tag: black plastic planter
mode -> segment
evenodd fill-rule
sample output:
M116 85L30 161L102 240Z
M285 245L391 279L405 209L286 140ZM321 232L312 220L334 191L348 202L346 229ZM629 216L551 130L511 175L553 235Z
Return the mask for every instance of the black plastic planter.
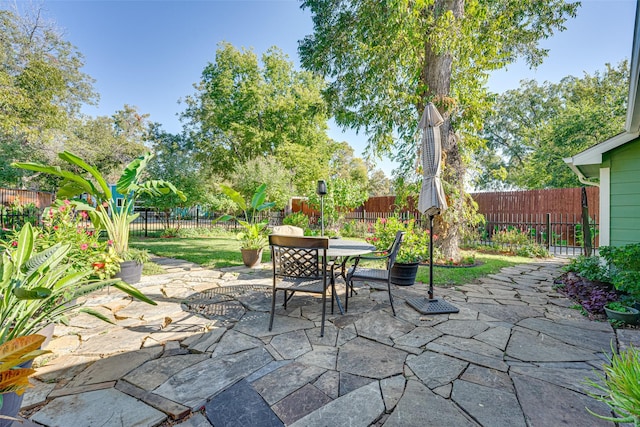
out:
M400 286L409 286L414 284L419 266L419 263L395 263L392 268L390 275L391 279L391 283Z

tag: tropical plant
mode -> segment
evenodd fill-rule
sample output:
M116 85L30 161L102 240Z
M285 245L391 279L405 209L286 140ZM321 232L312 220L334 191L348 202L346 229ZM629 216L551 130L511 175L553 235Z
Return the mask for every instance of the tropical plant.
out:
M76 202L77 207L87 211L95 228L106 230L110 241L117 255L125 260L129 258L129 226L140 214L133 212L137 198L141 195L158 196L172 193L178 195L182 201L186 200L185 195L171 183L163 180L149 180L143 181L145 169L154 154L148 153L135 159L126 166L116 185L116 191L123 196L123 203L118 205L110 187L99 171L71 152L65 151L57 155L64 161L75 167L79 168L91 177L94 181L72 172L57 167L28 162L12 163L16 167L52 175L63 178L61 186L58 190L57 195L62 198L79 196L85 194L91 196L97 203L96 207Z
M27 388L32 387L28 379L30 375L36 372L33 368L23 366L28 362L39 356L51 352L47 350L40 350L45 337L41 335L33 334L34 335L20 336L12 339L0 345L0 408L2 407L4 394L13 392L21 396Z
M607 404L621 418L603 416L595 413L587 407L587 411L598 418L620 424L625 423L632 423L636 427L640 427L640 354L636 348L631 346L617 355L612 343L611 352L612 356L608 358L608 365L603 365L604 375L598 373L599 382L587 378L586 384L598 390L598 392L590 392L589 395L598 400Z
M101 280L91 278L94 270L89 266L79 271L73 271L67 262L70 245L58 243L40 252L36 251L36 237L33 226L26 224L19 233L16 245L4 250L0 259L0 343L6 342L14 338L33 334L49 324L59 321L65 321L65 313L79 306L72 303L78 297L106 286L112 286L144 302L155 305L155 303L135 288L117 279ZM80 308L80 310L103 320L109 321L105 316L89 308Z
M62 201L58 200L53 205L45 209L43 213L41 227L35 227L34 231L38 237L35 242L35 251L41 251L59 243L69 244L70 249L67 255L67 261L73 271L80 271L85 269L89 266L94 266L96 275L103 280L111 277L118 272L121 259L117 257L108 243L99 237L99 233L95 231L89 222L87 213L76 209L75 203L66 199ZM19 231L14 231L7 236L6 245L17 245ZM110 257L104 255L110 253Z
M241 243L241 249L263 249L268 243L266 230L269 220L265 219L258 221L257 214L274 206L274 202L265 202L267 185L263 183L255 191L248 205L241 194L232 188L225 185L220 186L224 194L237 204L243 213L241 217L230 215L223 215L213 222L234 220L238 222L245 230L236 236Z

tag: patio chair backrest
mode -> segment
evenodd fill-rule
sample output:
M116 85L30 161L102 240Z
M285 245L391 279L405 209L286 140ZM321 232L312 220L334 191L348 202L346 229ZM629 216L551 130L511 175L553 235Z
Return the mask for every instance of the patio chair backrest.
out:
M398 231L395 236L394 241L390 249L388 263L387 267L390 269L394 264L396 259L402 243L404 239L405 231Z
M271 252L274 276L293 278L319 278L326 274L326 264L327 260L326 251L329 246L329 239L325 237L304 237L273 235L269 235L269 243L271 247Z
M297 236L304 236L304 229L296 226L286 225L280 226L274 226L272 230L272 235L276 235Z

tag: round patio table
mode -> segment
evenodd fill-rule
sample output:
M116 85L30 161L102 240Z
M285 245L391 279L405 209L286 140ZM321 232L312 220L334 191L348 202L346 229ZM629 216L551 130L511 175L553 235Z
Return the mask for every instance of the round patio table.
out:
M327 256L334 257L341 257L341 258L361 255L373 252L377 249L374 246L366 242L354 240L344 239L329 239L329 247L327 251Z
M335 267L339 267L340 271L338 274L344 278L346 284L346 264L351 257L371 253L376 251L376 247L366 242L354 240L344 239L329 239L329 247L327 251L327 256L331 258L342 259L332 267L332 275L335 275ZM335 299L341 314L344 314L344 310L337 294L335 294Z

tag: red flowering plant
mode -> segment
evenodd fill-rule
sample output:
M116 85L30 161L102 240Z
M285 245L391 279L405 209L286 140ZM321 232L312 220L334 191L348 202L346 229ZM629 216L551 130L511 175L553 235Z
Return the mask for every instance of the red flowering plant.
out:
M41 251L53 246L58 243L69 244L70 248L67 255L71 271L84 271L88 267L92 267L95 276L101 279L109 278L119 271L119 264L121 260L115 253L110 242L100 238L99 232L95 231L91 225L86 212L78 210L75 203L68 200L56 200L55 204L43 210L42 227L34 227L34 232L38 238L36 240L36 250ZM18 233L14 233L13 237L8 240L9 245L16 246Z
M377 250L383 251L390 248L395 238L397 231L405 231L404 239L395 262L402 263L411 263L420 262L428 257L429 236L428 232L415 227L415 219L405 220L395 217L388 218L378 218L374 226L374 234L366 239L367 241L375 246Z

